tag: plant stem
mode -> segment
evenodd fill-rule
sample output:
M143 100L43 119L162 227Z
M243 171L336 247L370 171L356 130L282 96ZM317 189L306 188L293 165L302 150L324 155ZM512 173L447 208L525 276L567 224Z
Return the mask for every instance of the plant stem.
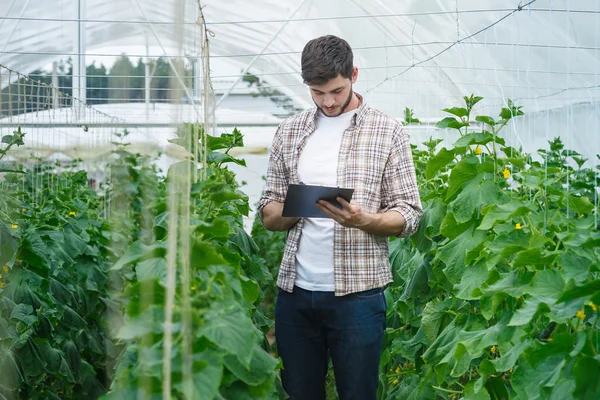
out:
M432 386L433 389L441 391L446 393L455 394L462 394L462 392L461 391L457 391L448 389L442 388L438 386Z

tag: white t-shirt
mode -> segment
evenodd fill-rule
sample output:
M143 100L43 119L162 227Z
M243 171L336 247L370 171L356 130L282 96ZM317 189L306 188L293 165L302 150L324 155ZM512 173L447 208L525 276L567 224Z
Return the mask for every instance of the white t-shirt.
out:
M334 117L327 117L321 112L317 112L316 129L309 137L299 159L298 170L299 180L305 184L328 186L337 186L337 176L338 158L344 131L349 128L356 109ZM296 268L297 272L295 284L304 289L314 291L334 291L334 263L333 259L334 221L328 218L305 218L299 245L296 255Z

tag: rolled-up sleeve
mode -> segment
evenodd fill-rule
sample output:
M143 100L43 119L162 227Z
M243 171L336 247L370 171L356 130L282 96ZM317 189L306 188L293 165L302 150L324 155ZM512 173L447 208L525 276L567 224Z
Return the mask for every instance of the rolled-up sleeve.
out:
M262 221L262 212L265 206L272 202L277 202L284 203L289 181L286 165L283 158L282 149L282 128L280 126L275 134L271 148L270 153L265 186L263 193L258 203L257 212Z
M382 212L393 211L399 212L404 218L405 222L403 230L399 236L402 237L407 237L413 234L418 228L419 222L423 212L416 177L410 144L407 135L400 125L398 128L394 130L392 146L384 172L382 182Z

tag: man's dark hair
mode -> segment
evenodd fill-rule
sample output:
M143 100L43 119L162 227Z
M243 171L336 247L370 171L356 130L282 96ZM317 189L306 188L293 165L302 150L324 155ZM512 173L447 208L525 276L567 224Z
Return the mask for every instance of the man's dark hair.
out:
M309 85L320 85L325 83L341 74L343 78L351 79L354 66L353 61L353 53L349 44L344 40L338 37L331 35L327 35L312 40L307 43L302 52L301 61L302 77L305 83Z

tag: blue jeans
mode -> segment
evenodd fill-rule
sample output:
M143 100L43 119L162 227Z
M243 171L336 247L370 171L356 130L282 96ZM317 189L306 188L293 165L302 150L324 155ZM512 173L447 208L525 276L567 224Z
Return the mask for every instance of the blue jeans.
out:
M382 288L374 289L339 297L334 296L333 292L310 291L295 287L292 294L279 289L275 312L275 332L277 349L283 363L282 376L283 387L293 400L325 400L325 380L328 368L328 351L332 360L337 389L340 400L376 400L379 365L386 320L386 305Z

